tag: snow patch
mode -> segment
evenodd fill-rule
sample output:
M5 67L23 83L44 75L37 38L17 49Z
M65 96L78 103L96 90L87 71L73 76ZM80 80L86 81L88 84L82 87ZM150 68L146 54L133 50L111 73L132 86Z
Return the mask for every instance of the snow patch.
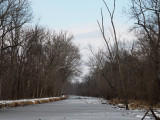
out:
M143 118L144 115L137 115L134 117L139 118ZM151 119L152 118L148 116L144 117L147 119Z

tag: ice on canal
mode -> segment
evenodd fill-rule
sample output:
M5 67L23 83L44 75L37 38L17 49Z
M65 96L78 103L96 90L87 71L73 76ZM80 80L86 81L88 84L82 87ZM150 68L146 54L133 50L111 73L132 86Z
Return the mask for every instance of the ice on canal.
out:
M48 103L35 105L23 107L12 108L0 109L0 120L141 120L141 119L145 112L136 110L138 111L129 110L127 111L123 109L113 108L113 106L105 104L102 104L103 100L101 99L88 97L70 96L70 98L66 100ZM148 117L144 120L148 120L152 118Z

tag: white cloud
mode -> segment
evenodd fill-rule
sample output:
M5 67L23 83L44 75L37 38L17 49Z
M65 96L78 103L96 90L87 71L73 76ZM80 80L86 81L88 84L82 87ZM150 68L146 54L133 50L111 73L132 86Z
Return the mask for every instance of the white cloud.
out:
M89 45L92 46L93 50L96 51L101 48L104 48L105 44L105 43L102 37L98 26L96 22L95 23L91 23L80 25L75 25L68 27L67 26L67 30L70 32L68 33L72 32L75 37L74 41L73 42L80 47L80 53L82 56L82 67L81 65L82 71L82 77L86 74L88 73L88 67L86 66L86 62L87 62L89 57L93 55L89 49ZM134 38L132 34L128 32L129 28L129 25L120 23L119 23L117 24L116 25L117 35L121 40L130 41ZM107 25L105 26L106 30L106 37L108 38L112 36L111 27L106 27Z

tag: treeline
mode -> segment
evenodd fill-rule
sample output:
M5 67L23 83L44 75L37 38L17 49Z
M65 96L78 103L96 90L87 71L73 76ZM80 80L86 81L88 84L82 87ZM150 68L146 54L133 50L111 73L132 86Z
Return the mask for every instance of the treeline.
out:
M42 27L38 25L31 26L30 24L33 16L31 11L30 4L28 0L0 0L0 99L10 99L33 98L54 96L58 96L62 94L64 85L73 77L79 74L79 69L78 69L80 57L79 51L78 47L73 44L72 39L73 41L73 36L69 35L65 32L57 33Z
M115 5L112 12L109 10L106 2L104 1L110 16L111 23L113 31L113 38L108 38L105 33L105 30L103 16L103 11L102 14L102 21L98 23L104 40L106 44L106 50L100 50L95 54L93 53L94 57L90 58L88 66L90 67L90 72L84 79L84 83L78 83L74 89L78 89L77 94L91 96L99 96L108 99L116 98L125 100L126 107L128 107L128 99L145 100L149 101L151 105L160 102L160 16L159 12L160 8L159 4L160 0L131 0L131 4L129 12L130 17L135 21L133 29L135 33L136 40L129 46L129 42L124 46L123 40L119 41L117 35L116 27L114 26L114 22L113 18L114 15Z

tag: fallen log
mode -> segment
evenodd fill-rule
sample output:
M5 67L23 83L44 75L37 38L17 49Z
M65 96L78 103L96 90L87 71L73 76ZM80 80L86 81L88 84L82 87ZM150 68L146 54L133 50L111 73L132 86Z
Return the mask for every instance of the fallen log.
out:
M158 118L151 107L151 112L155 119L156 120L160 120L159 116Z
M150 107L145 114L141 120L145 120L144 119L147 115L150 110L152 114L155 119L156 120L160 120L160 118L155 115L157 114L155 114L153 109Z
M150 110L150 108L149 108L141 120L145 120L144 119L147 115Z

